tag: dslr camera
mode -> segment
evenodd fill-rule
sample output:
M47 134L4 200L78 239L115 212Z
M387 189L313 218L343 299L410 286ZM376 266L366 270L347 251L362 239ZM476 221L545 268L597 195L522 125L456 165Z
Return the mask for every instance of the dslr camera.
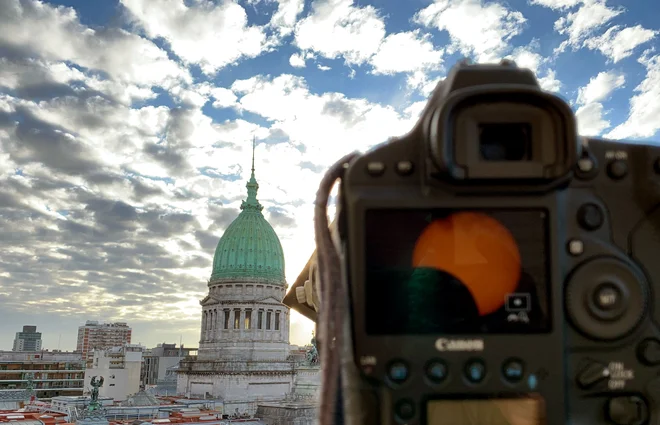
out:
M456 425L598 425L660 425L660 146L578 137L572 108L562 99L541 90L533 72L505 61L492 65L457 64L437 87L415 127L405 136L391 140L349 161L340 188L338 226L344 277L350 305L349 320L350 371L356 382L344 396L353 398L357 407L345 415L359 414L359 424Z

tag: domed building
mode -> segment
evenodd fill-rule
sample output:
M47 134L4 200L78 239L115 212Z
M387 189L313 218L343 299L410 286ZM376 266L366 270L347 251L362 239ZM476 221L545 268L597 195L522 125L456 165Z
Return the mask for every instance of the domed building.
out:
M289 308L282 303L287 287L284 271L284 254L279 238L262 213L263 207L257 199L258 184L255 178L253 153L251 177L247 184L247 199L242 202L240 214L226 229L216 248L208 288L208 294L200 303L202 307L201 334L197 359L181 361L177 374L177 393L190 397L216 398L222 401L226 413L242 412L255 413L257 402L281 400L292 391L299 368L299 363L290 358L289 331Z

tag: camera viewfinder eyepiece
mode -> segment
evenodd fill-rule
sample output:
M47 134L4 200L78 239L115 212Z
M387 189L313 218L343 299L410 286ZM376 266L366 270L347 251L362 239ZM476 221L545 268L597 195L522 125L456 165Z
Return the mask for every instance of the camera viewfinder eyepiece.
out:
M463 64L453 69L431 101L436 106L426 123L426 139L433 164L442 177L457 181L473 181L494 180L515 182L519 184L521 180L545 182L566 176L573 168L579 153L575 120L570 108L561 98L542 92L531 70L520 69L510 62L504 62L499 65L488 66Z

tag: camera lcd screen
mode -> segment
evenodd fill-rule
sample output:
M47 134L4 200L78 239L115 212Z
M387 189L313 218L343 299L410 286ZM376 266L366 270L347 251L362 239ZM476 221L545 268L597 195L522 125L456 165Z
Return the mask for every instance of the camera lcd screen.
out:
M366 240L365 312L366 332L373 335L430 334L521 334L550 332L547 235L547 212L541 209L527 210L438 210L369 210L366 214L365 236Z
M426 425L545 425L546 414L543 399L528 397L530 398L506 399L470 400L434 400L427 403L426 417L427 417Z

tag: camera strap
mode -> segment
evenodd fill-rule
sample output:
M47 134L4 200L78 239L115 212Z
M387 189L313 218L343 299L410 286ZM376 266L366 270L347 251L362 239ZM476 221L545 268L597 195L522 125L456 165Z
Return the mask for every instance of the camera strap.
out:
M336 181L342 178L350 161L359 154L351 153L332 165L322 179L316 196L314 217L315 237L317 253L317 265L320 277L321 307L319 312L318 337L320 342L321 378L321 393L319 411L319 425L331 425L335 423L335 415L340 372L340 351L343 343L344 317L347 313L346 303L347 297L342 279L340 256L331 236L327 211L329 198Z

